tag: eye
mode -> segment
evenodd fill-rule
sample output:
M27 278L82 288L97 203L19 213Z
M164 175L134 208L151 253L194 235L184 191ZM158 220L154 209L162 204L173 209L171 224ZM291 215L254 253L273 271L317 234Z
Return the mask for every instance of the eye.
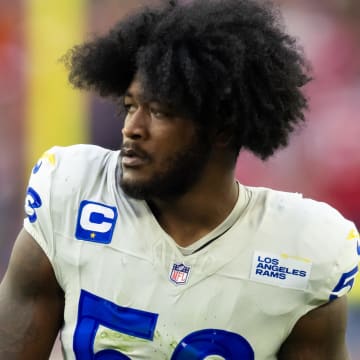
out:
M165 117L165 114L162 112L158 110L152 109L150 111L152 115L156 118L161 118Z
M161 109L157 107L150 107L150 109L149 109L152 116L157 119L166 119L171 117L171 115L168 111Z
M129 103L125 103L124 106L125 109L127 114L134 114L132 113L136 112L137 108L134 104Z

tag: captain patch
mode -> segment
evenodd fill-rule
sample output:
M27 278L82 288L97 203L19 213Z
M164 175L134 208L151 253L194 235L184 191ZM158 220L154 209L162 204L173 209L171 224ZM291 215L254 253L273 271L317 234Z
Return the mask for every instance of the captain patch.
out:
M293 256L286 254L276 255L258 251L255 251L253 259L250 277L251 280L277 286L295 289L306 289L310 275L312 263L310 260Z
M114 207L95 202L84 200L80 204L76 229L75 236L78 239L98 243L108 244L111 242L117 218L117 209Z

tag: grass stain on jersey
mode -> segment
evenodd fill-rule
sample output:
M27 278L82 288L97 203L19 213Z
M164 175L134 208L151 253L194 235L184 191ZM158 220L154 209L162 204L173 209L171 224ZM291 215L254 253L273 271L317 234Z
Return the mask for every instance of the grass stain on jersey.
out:
M122 352L126 353L130 353L139 345L148 342L148 340L143 339L135 337L130 335L124 334L114 330L103 328L97 333L94 344L94 348L98 351L106 349L113 349Z
M96 335L94 345L95 354L96 353L103 350L110 349L118 351L128 356L132 355L140 349L144 347L144 353L151 357L150 353L156 352L156 360L168 360L170 355L171 355L178 344L178 342L174 340L170 342L166 341L166 337L162 336L161 332L156 330L154 333L154 337L152 341L132 336L101 326L100 326Z
M171 344L169 344L172 349L175 350L176 346L177 348L178 342L174 340L169 343Z

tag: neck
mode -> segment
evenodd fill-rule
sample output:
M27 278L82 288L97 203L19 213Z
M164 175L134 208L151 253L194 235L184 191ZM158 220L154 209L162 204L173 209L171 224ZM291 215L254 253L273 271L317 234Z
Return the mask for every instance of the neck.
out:
M158 221L163 228L174 240L180 246L188 246L204 236L223 222L230 213L234 207L238 198L238 186L234 177L234 171L228 171L216 169L210 170L208 169L197 183L186 193L178 197L169 199L164 199L154 198L149 201L149 205Z

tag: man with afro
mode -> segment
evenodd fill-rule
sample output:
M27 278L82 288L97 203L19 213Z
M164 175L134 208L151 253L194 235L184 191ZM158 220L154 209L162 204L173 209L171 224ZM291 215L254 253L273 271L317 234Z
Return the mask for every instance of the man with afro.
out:
M290 134L304 122L307 102L303 89L310 80L309 67L296 40L285 32L278 9L267 2L248 0L194 0L184 4L174 1L141 9L116 24L106 35L96 37L71 49L63 59L74 87L95 92L118 103L125 112L121 148L115 151L92 145L55 146L46 152L33 168L25 200L26 219L14 246L8 269L0 287L0 359L47 359L59 331L64 359L245 360L345 360L349 358L345 337L347 317L346 295L351 290L358 268L360 248L359 236L354 224L328 205L295 194L240 184L233 175L239 151L246 149L264 160L288 144Z

